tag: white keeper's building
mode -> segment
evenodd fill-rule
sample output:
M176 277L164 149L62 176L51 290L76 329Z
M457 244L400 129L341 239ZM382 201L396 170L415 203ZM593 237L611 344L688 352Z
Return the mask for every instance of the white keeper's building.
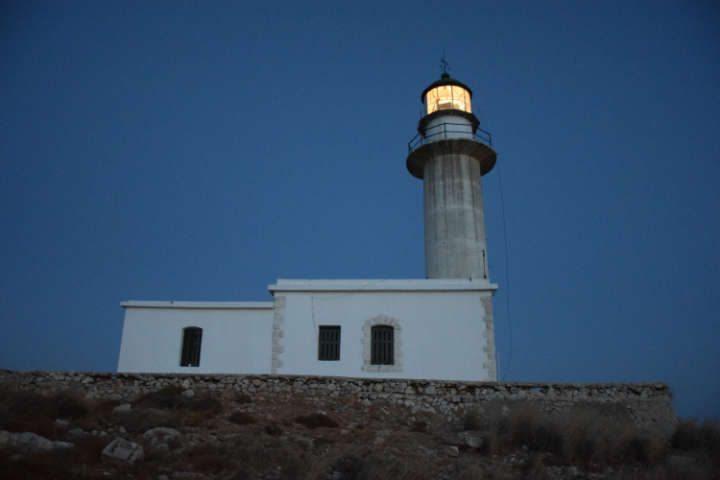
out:
M421 94L425 114L419 121L418 134L409 144L408 171L424 182L425 251L427 279L387 280L279 280L268 287L274 299L269 302L203 302L123 301L125 313L118 372L276 374L496 381L496 370L492 302L497 286L489 281L482 197L481 177L493 168L496 158L488 133L479 128L477 117L472 113L470 88L443 72L441 79L428 86Z

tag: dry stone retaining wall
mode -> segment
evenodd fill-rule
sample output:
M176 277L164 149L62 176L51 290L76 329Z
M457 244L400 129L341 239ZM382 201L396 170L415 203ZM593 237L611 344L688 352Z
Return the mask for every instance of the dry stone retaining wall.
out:
M36 371L25 372L0 370L0 383L16 388L44 393L51 393L68 389L82 392L89 399L106 399L131 401L137 396L172 385L195 391L233 392L274 394L280 396L298 393L321 402L333 397L351 396L368 405L378 402L386 402L407 407L412 410L443 414L449 418L459 419L465 412L473 410L483 413L497 408L504 414L514 406L530 402L548 413L562 414L576 408L585 408L599 415L613 417L620 421L630 421L638 426L666 431L671 430L677 421L672 406L672 396L669 387L663 383L597 384L463 382L453 381L302 376L248 375L139 374L119 373L95 373Z

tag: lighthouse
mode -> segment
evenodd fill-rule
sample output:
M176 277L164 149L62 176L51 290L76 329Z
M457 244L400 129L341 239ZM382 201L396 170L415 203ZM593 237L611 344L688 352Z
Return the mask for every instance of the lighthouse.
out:
M422 92L423 113L418 126L418 135L410 142L407 166L411 174L423 180L427 278L391 279L279 279L268 287L272 301L123 301L125 312L118 371L123 372L328 376L360 378L390 378L474 381L495 381L497 377L492 299L498 287L489 280L483 212L481 177L492 169L496 159L488 133L481 129L472 109L470 88L445 73Z
M497 155L491 146L491 135L479 127L479 121L472 111L472 92L469 87L443 71L441 78L425 88L422 93L423 115L419 122L416 135L408 144L407 168L412 175L424 181L424 209L426 277L430 279L448 279L457 278L489 280L481 177L490 171L495 164Z

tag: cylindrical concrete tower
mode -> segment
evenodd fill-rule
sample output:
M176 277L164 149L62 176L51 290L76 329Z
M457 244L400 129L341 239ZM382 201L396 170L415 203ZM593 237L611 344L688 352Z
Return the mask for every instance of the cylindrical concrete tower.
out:
M460 278L489 279L482 193L481 177L492 169L496 161L496 153L491 147L490 134L479 128L479 120L472 112L471 101L472 93L469 87L443 73L441 79L429 85L420 95L424 106L424 116L420 119L417 136L410 141L407 168L413 176L424 180L424 205L426 272L427 278Z

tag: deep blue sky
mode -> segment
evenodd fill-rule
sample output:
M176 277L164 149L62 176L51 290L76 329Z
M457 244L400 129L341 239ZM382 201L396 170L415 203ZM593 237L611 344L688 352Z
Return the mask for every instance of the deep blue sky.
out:
M122 300L270 300L266 286L277 278L416 278L424 276L422 185L405 171L406 148L419 120L419 93L439 76L441 52L446 51L452 75L474 88L474 111L494 137L499 165L484 179L491 276L501 286L494 303L501 379L563 382L666 381L674 388L676 408L682 416L720 417L720 251L720 10L715 2L330 2L323 4L309 2L33 2L15 0L0 8L0 319L0 369L115 370L123 319Z

